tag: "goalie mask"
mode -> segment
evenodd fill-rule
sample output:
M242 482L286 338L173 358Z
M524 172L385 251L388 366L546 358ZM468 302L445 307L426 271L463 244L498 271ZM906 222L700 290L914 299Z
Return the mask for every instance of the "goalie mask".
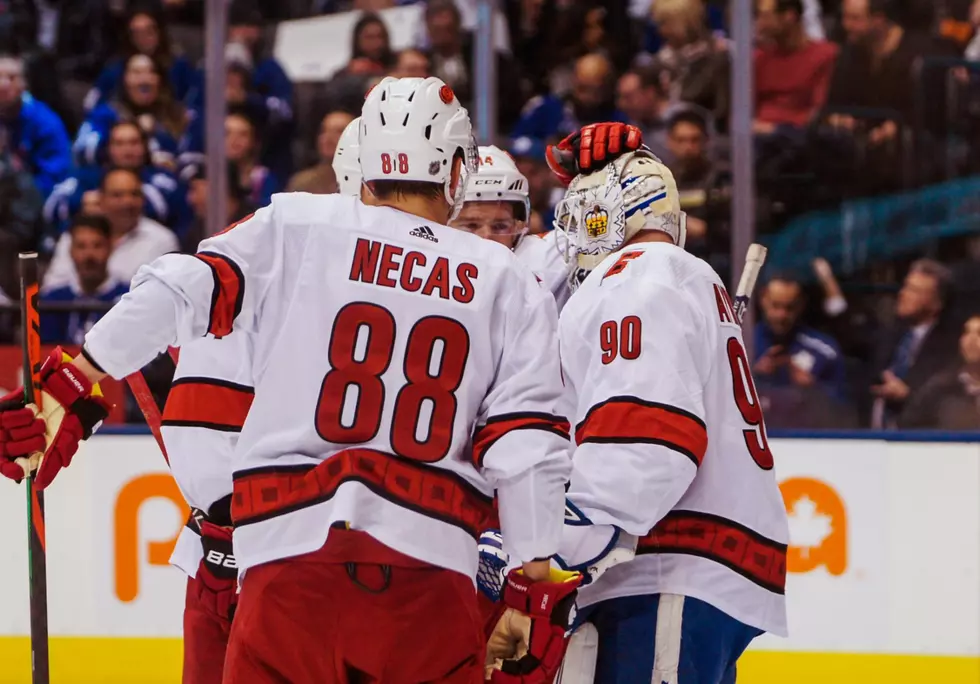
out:
M558 232L566 263L573 268L575 286L609 254L619 250L631 237L644 230L654 230L667 233L676 245L683 248L686 236L686 215L680 208L678 192L672 173L657 157L647 150L641 150L620 157L602 169L591 174L577 176L570 185L563 200L556 207L554 226Z
M476 172L468 181L462 211L451 224L455 227L501 243L511 249L515 248L527 231L530 214L529 183L519 171L510 155L495 146L483 146L478 148L479 163Z

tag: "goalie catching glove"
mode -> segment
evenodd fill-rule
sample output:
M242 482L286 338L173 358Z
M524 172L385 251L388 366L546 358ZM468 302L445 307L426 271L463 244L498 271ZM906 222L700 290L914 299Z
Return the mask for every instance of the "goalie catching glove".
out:
M61 469L69 465L81 441L91 436L108 415L110 406L103 397L98 384L94 385L71 364L71 358L58 347L45 359L40 372L40 414L36 406L25 404L23 388L0 399L0 474L18 482L33 472L35 486L41 491L50 484Z
M553 568L548 581L535 582L528 579L521 569L512 570L507 576L502 593L501 610L487 644L487 679L495 684L551 684L561 665L567 646L567 635L573 618L577 589L583 579L579 573L561 571Z
M546 151L546 160L553 173L567 186L577 175L590 173L600 169L623 154L639 149L643 142L641 129L631 125L620 123L598 123L586 125L580 130L566 137L556 145L549 145Z

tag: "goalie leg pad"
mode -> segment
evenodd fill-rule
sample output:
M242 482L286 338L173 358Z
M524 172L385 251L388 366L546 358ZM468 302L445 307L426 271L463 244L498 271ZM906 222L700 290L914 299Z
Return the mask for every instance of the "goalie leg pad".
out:
M571 668L572 662L566 658L562 673L561 684L579 684L586 681L602 684L633 684L637 682L653 682L667 684L735 684L736 662L748 645L761 631L738 621L703 601L691 597L663 594L615 598L592 605L582 610L582 615L595 626L597 637L595 675L593 680L568 677L579 672Z

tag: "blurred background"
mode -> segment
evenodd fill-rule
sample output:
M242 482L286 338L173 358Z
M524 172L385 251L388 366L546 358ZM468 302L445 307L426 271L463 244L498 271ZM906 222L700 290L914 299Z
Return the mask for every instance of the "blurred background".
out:
M36 248L44 256L42 335L45 343L78 347L89 327L123 294L139 266L168 251L193 251L201 238L246 215L280 191L335 192L338 186L330 165L342 129L358 113L366 91L383 76L440 76L471 109L483 140L507 148L531 183L532 231L548 232L561 192L544 163L544 147L589 122L619 120L639 125L649 146L673 169L688 216L688 249L707 260L729 284L745 255L732 252L734 184L747 185L753 199L746 229L769 247L769 262L755 299L754 372L771 430L943 430L946 434L980 430L980 0L737 0L751 5L752 52L739 73L732 37L736 25L728 2L707 0L501 0L491 3L474 0L214 0L223 21L207 24L216 11L200 0L0 0L0 388L19 384L16 252ZM159 402L164 400L174 365L163 357L145 370ZM114 422L143 421L127 393L117 385ZM732 98L732 81L748 75L752 92ZM751 155L732 154L734 139Z

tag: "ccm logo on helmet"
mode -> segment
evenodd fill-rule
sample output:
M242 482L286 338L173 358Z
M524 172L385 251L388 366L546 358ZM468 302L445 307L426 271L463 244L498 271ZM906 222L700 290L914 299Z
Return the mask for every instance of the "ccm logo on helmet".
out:
M476 179L472 181L474 185L502 185L503 181L500 179Z

